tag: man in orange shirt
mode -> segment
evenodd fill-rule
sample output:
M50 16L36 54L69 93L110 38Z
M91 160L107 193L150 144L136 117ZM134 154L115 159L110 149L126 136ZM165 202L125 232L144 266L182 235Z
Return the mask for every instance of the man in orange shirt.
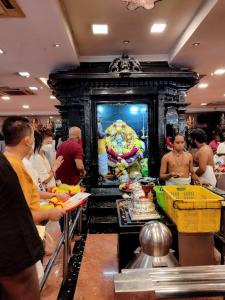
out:
M54 208L50 209L47 211L40 211L40 197L37 189L31 178L27 172L24 166L22 161L24 157L26 157L31 150L34 142L34 131L29 122L26 118L14 116L6 119L3 125L2 130L5 140L6 147L4 153L7 159L10 163L17 175L27 203L30 209L35 223L37 224L43 221L48 220L59 220L65 213L64 209Z

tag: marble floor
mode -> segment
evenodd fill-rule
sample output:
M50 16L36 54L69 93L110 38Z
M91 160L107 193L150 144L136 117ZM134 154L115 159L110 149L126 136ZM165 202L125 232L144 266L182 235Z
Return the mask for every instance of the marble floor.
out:
M82 263L78 279L75 293L74 300L110 300L114 299L113 275L118 272L117 246L118 242L118 234L88 234L86 242L83 257Z

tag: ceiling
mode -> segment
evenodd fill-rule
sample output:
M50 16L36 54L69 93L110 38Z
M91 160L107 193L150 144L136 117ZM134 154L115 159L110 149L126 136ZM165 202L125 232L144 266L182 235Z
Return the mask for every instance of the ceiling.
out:
M24 87L35 86L39 88L35 95L23 96L12 96L10 101L0 100L0 115L20 114L51 115L58 113L55 106L59 102L48 97L52 94L49 88L36 79L43 77L47 78L52 71L78 65L84 61L110 61L124 51L142 61L163 61L168 60L170 64L192 68L201 75L205 75L201 81L209 84L208 88L202 89L195 87L188 92L186 100L192 103L188 111L195 111L200 109L209 110L219 109L225 110L225 76L209 75L218 68L225 68L225 41L223 31L225 27L225 0L163 0L156 3L154 9L150 10L138 9L134 11L130 11L126 8L126 4L120 0L38 0L16 0L26 17L19 18L0 18L0 49L4 50L6 54L0 54L0 87L6 86L11 87ZM109 24L109 34L98 36L92 34L91 27L92 23L99 24ZM149 34L150 25L156 22L166 22L167 26L165 32L161 34ZM27 71L32 75L28 78L23 78L17 75L18 71ZM221 103L221 105L215 104L205 108L200 105L204 102L209 103ZM29 109L22 109L23 104L30 105ZM129 44L124 45L123 40L130 40ZM198 47L192 45L196 42L200 42ZM60 47L53 46L60 43Z

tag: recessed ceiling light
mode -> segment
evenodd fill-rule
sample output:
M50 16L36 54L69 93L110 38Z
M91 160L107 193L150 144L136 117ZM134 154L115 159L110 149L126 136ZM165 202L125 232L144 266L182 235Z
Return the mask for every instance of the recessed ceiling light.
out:
M128 40L124 40L123 43L125 44L129 44L131 42Z
M1 48L0 50L0 54L4 54L4 52Z
M47 81L48 81L48 78L40 77L39 79L45 86L49 88Z
M54 48L55 46L57 48L61 46L61 44L54 44Z
M201 106L206 106L208 104L206 103L201 103Z
M52 95L51 94L50 99L56 99L56 97Z
M34 86L30 86L29 89L33 91L39 90L38 89L38 88Z
M154 24L153 24L150 31L152 32L150 33L162 33L165 29L167 25L164 23L156 23Z
M92 26L92 30L93 34L108 34L108 25L106 24L100 24L102 25L98 24L93 24Z
M28 77L26 78L30 77L30 73L28 72L18 72L19 75L23 77Z
M28 105L23 105L21 106L25 109L29 109L31 107Z
M53 119L53 116L48 117L51 119Z
M11 100L10 99L10 97L8 96L2 96L1 99L5 101Z
M214 71L215 76L216 75L223 75L225 73L225 69L223 68L221 68Z
M202 83L198 85L198 89L199 88L203 89L208 87L208 83Z
M197 46L196 47L200 45L200 43L199 42L195 42L194 44L193 42L193 46Z

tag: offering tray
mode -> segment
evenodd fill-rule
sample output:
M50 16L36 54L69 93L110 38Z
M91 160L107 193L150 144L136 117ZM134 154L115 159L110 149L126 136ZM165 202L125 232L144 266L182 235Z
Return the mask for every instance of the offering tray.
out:
M134 212L132 208L129 208L128 210L130 218L131 218L131 221L139 221L152 220L156 220L161 218L159 214L156 211L152 213L148 212L144 213L138 213Z

